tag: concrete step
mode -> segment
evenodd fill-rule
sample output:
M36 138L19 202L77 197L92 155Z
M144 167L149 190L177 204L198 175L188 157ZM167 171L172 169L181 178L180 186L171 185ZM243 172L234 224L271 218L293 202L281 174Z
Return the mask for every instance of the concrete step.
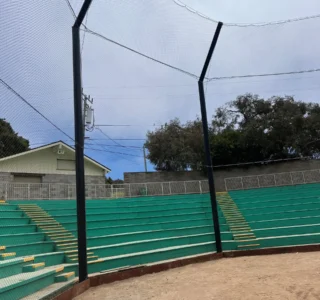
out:
M43 269L45 267L45 263L43 262L38 262L40 263L36 263L24 266L23 268L23 272L33 272Z
M50 267L35 271L36 272L28 272L15 275L0 279L0 299L20 299L24 297L28 296L46 287L55 282L55 277L64 270L64 266L57 266L53 267Z
M1 253L0 256L0 260L5 260L14 258L16 255L16 253L14 252L10 252L12 253Z
M75 272L71 271L73 272L69 272L57 275L55 278L55 282L57 283L62 282L66 282L71 280L75 278Z

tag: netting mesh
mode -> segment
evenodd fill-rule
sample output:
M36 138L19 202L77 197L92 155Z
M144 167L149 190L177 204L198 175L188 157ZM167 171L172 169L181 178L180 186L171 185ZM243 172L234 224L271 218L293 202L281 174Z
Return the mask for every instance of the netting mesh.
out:
M82 80L84 94L93 96L94 117L92 126L86 130L85 151L92 159L86 166L86 179L85 194L88 199L95 199L88 210L88 243L90 247L99 247L107 244L95 244L96 238L110 233L104 228L120 226L120 230L111 233L128 233L127 218L138 224L131 231L149 230L141 220L143 215L146 223L151 222L154 230L163 231L162 223L168 222L160 211L148 217L146 208L136 212L136 207L123 213L121 205L117 216L113 207L100 207L101 203L113 203L101 200L129 197L143 197L150 207L155 196L169 196L162 206L169 207L172 195L204 194L210 192L207 180L178 181L159 176L159 181L147 182L139 181L129 184L107 182L105 165L112 169L114 178L122 177L124 171L144 171L144 147L147 131L162 128L170 119L179 118L182 123L200 116L198 80L218 23L191 12L174 1L145 1L108 1L93 1L81 27ZM73 242L68 249L77 252L77 223L74 151L68 145L74 146L73 78L72 41L71 28L84 1L72 0L38 1L5 1L0 6L0 200L18 203L16 211L0 210L1 226L8 226L6 234L20 222L29 226L45 246L24 252L24 247L18 249L17 256L34 255L67 250L57 245L60 239L54 240L42 234L38 216L31 218L20 200L32 203L35 214L44 213L36 200L48 201L55 200L53 207L44 205L65 228ZM205 89L209 124L216 109L241 94L249 92L267 98L276 95L294 95L297 100L318 102L318 82L320 63L318 65L320 17L261 26L224 25L205 79ZM225 178L221 175L218 189L239 190L320 182L319 169L269 174ZM175 215L178 210L184 223L178 226L190 226L187 214L198 214L196 220L210 228L212 219L208 209L208 196L182 197L181 202L188 201L189 210L185 217L181 212L186 209L183 205L165 213L173 213L169 220L176 223ZM201 121L190 132L194 153L189 156L189 147L182 138L177 150L181 158L196 156L199 172L204 156ZM6 158L60 140L67 144L56 144L43 155L36 154L29 159L11 160ZM91 260L127 254L127 247L115 248L115 252L95 250ZM53 265L76 262L78 254L66 255ZM0 232L0 254L8 240ZM90 269L91 273L111 268L109 264ZM180 141L180 130L167 139ZM194 243L213 242L211 235L208 239L196 239ZM155 261L137 260L133 264L143 264ZM179 246L171 242L161 244L167 247ZM145 250L138 245L131 254ZM27 295L21 291L14 299L19 299ZM167 160L180 162L172 154ZM122 237L113 243L128 242ZM50 219L56 231L58 222ZM193 199L201 201L193 208ZM158 244L147 249L157 251ZM191 168L188 161L184 170ZM5 284L14 286L13 280ZM213 249L201 249L205 253ZM221 153L231 150L222 148Z
M0 50L2 54L0 75L1 81L0 89L1 95L1 118L7 119L15 130L21 135L29 139L31 144L35 146L61 139L70 141L73 136L73 110L72 69L72 51L71 28L73 20L65 2L61 0L45 3L41 1L35 1L31 3L21 3L17 1L10 1L2 4L0 11L1 17ZM42 116L35 110L41 112L47 119ZM50 124L49 119L56 127Z

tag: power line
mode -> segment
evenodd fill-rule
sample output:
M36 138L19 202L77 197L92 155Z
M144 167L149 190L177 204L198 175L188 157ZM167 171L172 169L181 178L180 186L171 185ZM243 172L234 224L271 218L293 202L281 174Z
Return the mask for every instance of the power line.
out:
M0 83L10 91L14 94L22 101L26 104L36 112L43 118L53 126L59 131L69 138L74 141L74 139L64 131L55 124L42 113L37 109L29 102L16 91L8 84L2 79L0 77Z
M101 38L107 41L117 45L143 57L178 71L197 79L200 77L197 75L161 61L138 51L131 48L113 40L112 40L101 34L91 30L86 25L82 24L85 29L84 30L91 34ZM291 71L287 72L271 73L251 75L238 75L226 76L207 78L206 77L207 81L218 80L234 79L239 78L247 78L260 77L275 76L288 75L318 72L320 71L320 69L313 69L311 70ZM245 24L237 23L224 23L224 25L231 26L239 26L243 27L250 26L261 26L281 24L286 23L304 20L316 18L320 18L320 15L314 15L300 18L290 19L281 21L260 23ZM190 12L195 13L202 17L208 18L212 21L217 23L217 21L210 18L204 15L189 7L180 1L172 0L179 6L187 8ZM69 0L66 0L71 7Z
M75 20L77 18L76 14L69 0L65 0L65 1L69 8Z
M101 38L107 41L123 48L141 56L158 63L163 65L180 72L197 79L200 77L190 72L186 71L182 69L169 64L161 61L157 59L138 51L131 48L120 43L110 39L103 35L90 29L84 24L81 25L84 27L84 31ZM76 18L76 15L69 0L66 0L68 6L71 11L72 15L73 13L74 18Z
M143 158L143 156L140 156L128 153L120 152L113 151L100 149L92 148L84 148L87 150L97 151L110 153L122 155L136 157Z
M123 148L123 146L106 144L98 143L86 143L86 145L92 145L107 147L119 147ZM129 148L130 148L138 150L138 149L140 150L144 147L132 145L127 145L124 147Z
M86 31L84 31L82 43L81 50L81 54L82 56L84 46L85 36ZM89 10L86 15L85 23L84 25L86 28L88 18Z
M143 138L145 139L139 138L117 138L115 139L113 138L114 141L144 141L147 139ZM93 138L89 138L89 140L107 140L105 139Z
M119 146L124 147L126 147L122 145L113 139L105 133L99 128L95 128L98 130L106 137L110 140L112 141Z
M157 124L159 125L155 124L150 125L144 124L146 125L140 124L100 124L98 125L94 125L97 127L155 127L162 126L162 124Z
M143 53L133 49L120 43L110 39L105 36L101 34L91 30L87 27L86 26L84 30L91 34L101 38L107 41L123 48L141 56L158 63L163 65L180 72L184 74L192 77L197 79L200 78L196 75L190 72L174 66L159 60Z
M284 72L274 73L256 74L239 75L229 76L213 77L208 79L208 81L219 80L226 80L240 78L246 78L261 77L276 76L289 75L298 74L309 73L318 72L320 71L320 67L316 69L305 70L295 71Z
M267 22L251 23L225 23L224 21L224 26L245 27L260 27L273 25L277 25L294 22L301 21L318 18L320 17L320 14L316 14L318 15L314 15L303 17L289 19L276 21ZM214 23L218 23L218 21L211 18L187 5L179 0L172 0L173 2L179 6L200 17Z

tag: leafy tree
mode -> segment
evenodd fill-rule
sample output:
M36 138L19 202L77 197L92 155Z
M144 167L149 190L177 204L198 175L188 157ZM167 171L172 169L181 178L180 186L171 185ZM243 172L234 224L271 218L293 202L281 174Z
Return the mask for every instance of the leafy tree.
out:
M148 159L156 166L156 170L169 171L179 171L187 169L190 167L190 157L193 153L190 148L190 145L187 144L187 137L185 128L181 124L178 119L174 119L167 123L159 129L154 132L149 131L147 134L147 140L144 146L149 150Z
M106 184L123 184L124 182L123 180L119 179L114 180L110 177L106 177Z
M295 100L290 96L279 97L275 96L266 100L252 94L239 95L235 100L216 110L209 131L213 165L221 165L289 158L310 155L318 157L320 152L320 106L315 103L307 103ZM201 119L198 118L194 121L190 121L183 124L177 119L172 120L159 129L147 133L147 141L145 145L149 152L148 157L157 170L167 171L196 170L204 170L205 160Z
M4 119L0 119L0 158L20 153L28 150L29 148L29 141L26 139L20 136L14 131L9 122L8 122Z

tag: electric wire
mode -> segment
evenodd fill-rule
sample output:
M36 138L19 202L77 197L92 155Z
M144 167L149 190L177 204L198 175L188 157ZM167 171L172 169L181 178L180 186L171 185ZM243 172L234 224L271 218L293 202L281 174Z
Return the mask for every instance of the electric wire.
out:
M15 95L22 101L26 104L31 108L43 118L53 126L59 131L69 138L74 141L74 139L68 134L60 128L55 124L47 117L36 108L28 101L21 95L15 90L7 83L2 79L0 77L0 83L5 87L11 92Z
M267 22L249 23L225 23L224 21L224 26L237 27L261 27L273 25L277 25L301 21L318 18L320 17L320 14L315 14L317 15L314 15L283 20ZM216 19L211 18L187 5L181 1L176 0L172 0L175 4L202 18L214 23L218 23L220 21L214 20Z

